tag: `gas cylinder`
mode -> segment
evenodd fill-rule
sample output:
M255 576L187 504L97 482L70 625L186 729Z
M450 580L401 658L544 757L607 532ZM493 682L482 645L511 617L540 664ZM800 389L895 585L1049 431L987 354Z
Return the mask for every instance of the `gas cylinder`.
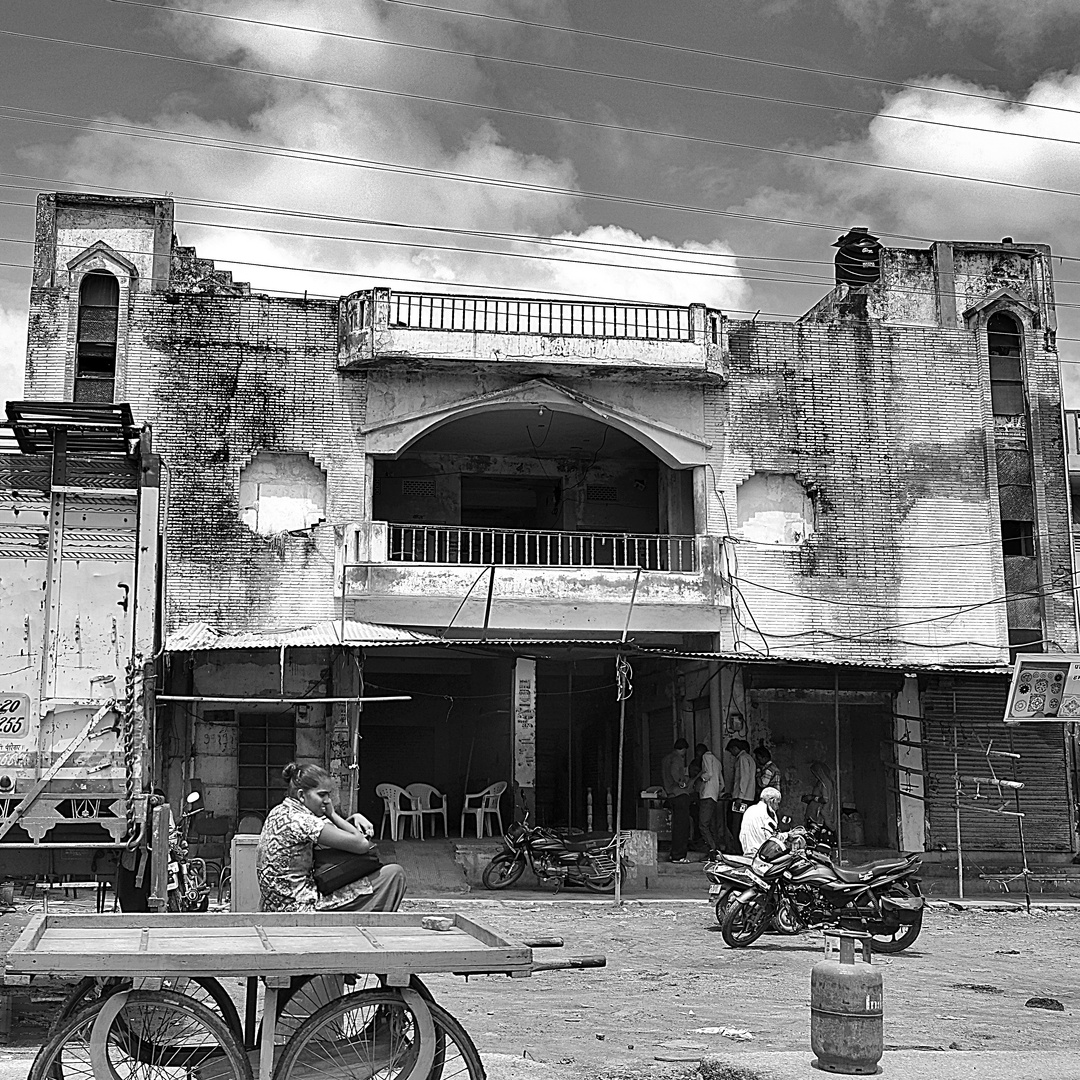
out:
M881 973L871 966L870 936L866 934L847 931L826 931L826 938L839 938L839 961L827 959L813 965L811 981L811 1043L819 1069L844 1074L874 1074L883 1052L883 985ZM861 949L863 962L855 962L856 943Z

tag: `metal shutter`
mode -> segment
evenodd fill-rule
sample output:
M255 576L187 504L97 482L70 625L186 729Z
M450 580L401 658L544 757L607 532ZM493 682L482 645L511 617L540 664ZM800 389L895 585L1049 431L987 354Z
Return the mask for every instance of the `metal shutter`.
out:
M945 844L951 852L956 846L953 735L957 735L959 772L963 775L988 776L987 759L979 746L1018 753L1021 759L1015 763L1007 758L991 758L996 775L1026 784L1020 795L1026 844L1030 852L1068 852L1072 850L1064 732L1062 723L1043 723L1012 727L1002 723L1009 679L996 677L956 677L955 690L935 679L924 692L923 757L927 771L927 808L930 845ZM1017 819L980 811L973 806L993 808L1002 804L994 789L982 789L986 798L973 805L968 801L961 808L961 830L964 849L1019 851ZM1006 809L1016 809L1012 794L1007 797ZM973 785L964 784L965 793L973 792Z

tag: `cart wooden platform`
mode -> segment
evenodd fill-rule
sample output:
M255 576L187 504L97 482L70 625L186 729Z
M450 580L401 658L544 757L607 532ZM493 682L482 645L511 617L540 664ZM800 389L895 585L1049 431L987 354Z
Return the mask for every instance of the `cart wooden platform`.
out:
M527 977L535 970L603 965L603 958L570 959L534 965L531 945L562 945L558 939L525 943L505 939L487 927L458 913L441 917L447 929L426 928L423 913L356 913L273 914L265 913L65 916L45 915L34 918L8 953L6 968L9 982L37 974L74 975L141 980L197 976L247 979L246 1044L254 1048L259 980L265 984L262 1017L277 1017L278 994L296 976L378 976L385 988L378 993L401 996L415 1019L417 1053L405 1074L394 1074L398 1080L430 1080L435 1053L430 1012L438 1008L417 976L427 973L503 973L512 977ZM99 1047L93 1070L94 1080L115 1080L115 1069L98 1076L103 1066L100 1046L123 1004L110 997L94 1028ZM275 1023L263 1022L257 1056L259 1080L269 1080L275 1068ZM204 1069L195 1071L202 1078L222 1075ZM294 1068L290 1076L304 1075L304 1070Z

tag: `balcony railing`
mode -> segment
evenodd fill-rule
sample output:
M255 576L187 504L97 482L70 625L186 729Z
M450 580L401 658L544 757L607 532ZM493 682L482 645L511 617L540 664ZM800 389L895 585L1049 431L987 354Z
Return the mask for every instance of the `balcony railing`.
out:
M513 566L640 568L647 571L693 573L699 571L695 536L670 536L649 534L549 532L529 530L504 530L448 526L392 525L388 527L388 559L394 561L445 564Z
M454 331L686 341L692 340L691 314L688 308L641 305L590 304L393 292L390 296L390 327Z

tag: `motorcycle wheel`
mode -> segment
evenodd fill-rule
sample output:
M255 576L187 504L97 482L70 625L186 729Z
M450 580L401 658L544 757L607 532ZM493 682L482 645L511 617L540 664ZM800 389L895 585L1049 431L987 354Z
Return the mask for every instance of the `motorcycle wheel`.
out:
M757 894L745 902L735 900L730 904L721 924L723 938L729 947L738 948L749 946L761 936L769 924L772 913L769 897L763 894Z
M910 947L917 939L921 931L923 911L920 911L915 922L901 925L890 934L872 934L871 947L873 952L888 954L898 953ZM918 886L913 884L897 884L891 887L888 894L900 898L910 898L921 895Z
M802 924L790 903L782 901L772 919L772 926L780 934L791 936L800 933L803 928Z
M177 913L183 911L183 906L179 889L175 889L168 892L166 910L169 912Z
M482 875L483 885L490 890L498 890L506 888L514 884L523 874L525 867L525 860L523 856L516 856L508 852L504 852L495 856L484 869Z
M732 893L730 890L720 894L715 902L714 909L717 922L722 925L725 915L732 901Z
M615 873L602 876L592 876L586 875L581 879L588 890L599 893L610 893L615 891ZM626 876L625 868L620 870L620 883L624 883Z

